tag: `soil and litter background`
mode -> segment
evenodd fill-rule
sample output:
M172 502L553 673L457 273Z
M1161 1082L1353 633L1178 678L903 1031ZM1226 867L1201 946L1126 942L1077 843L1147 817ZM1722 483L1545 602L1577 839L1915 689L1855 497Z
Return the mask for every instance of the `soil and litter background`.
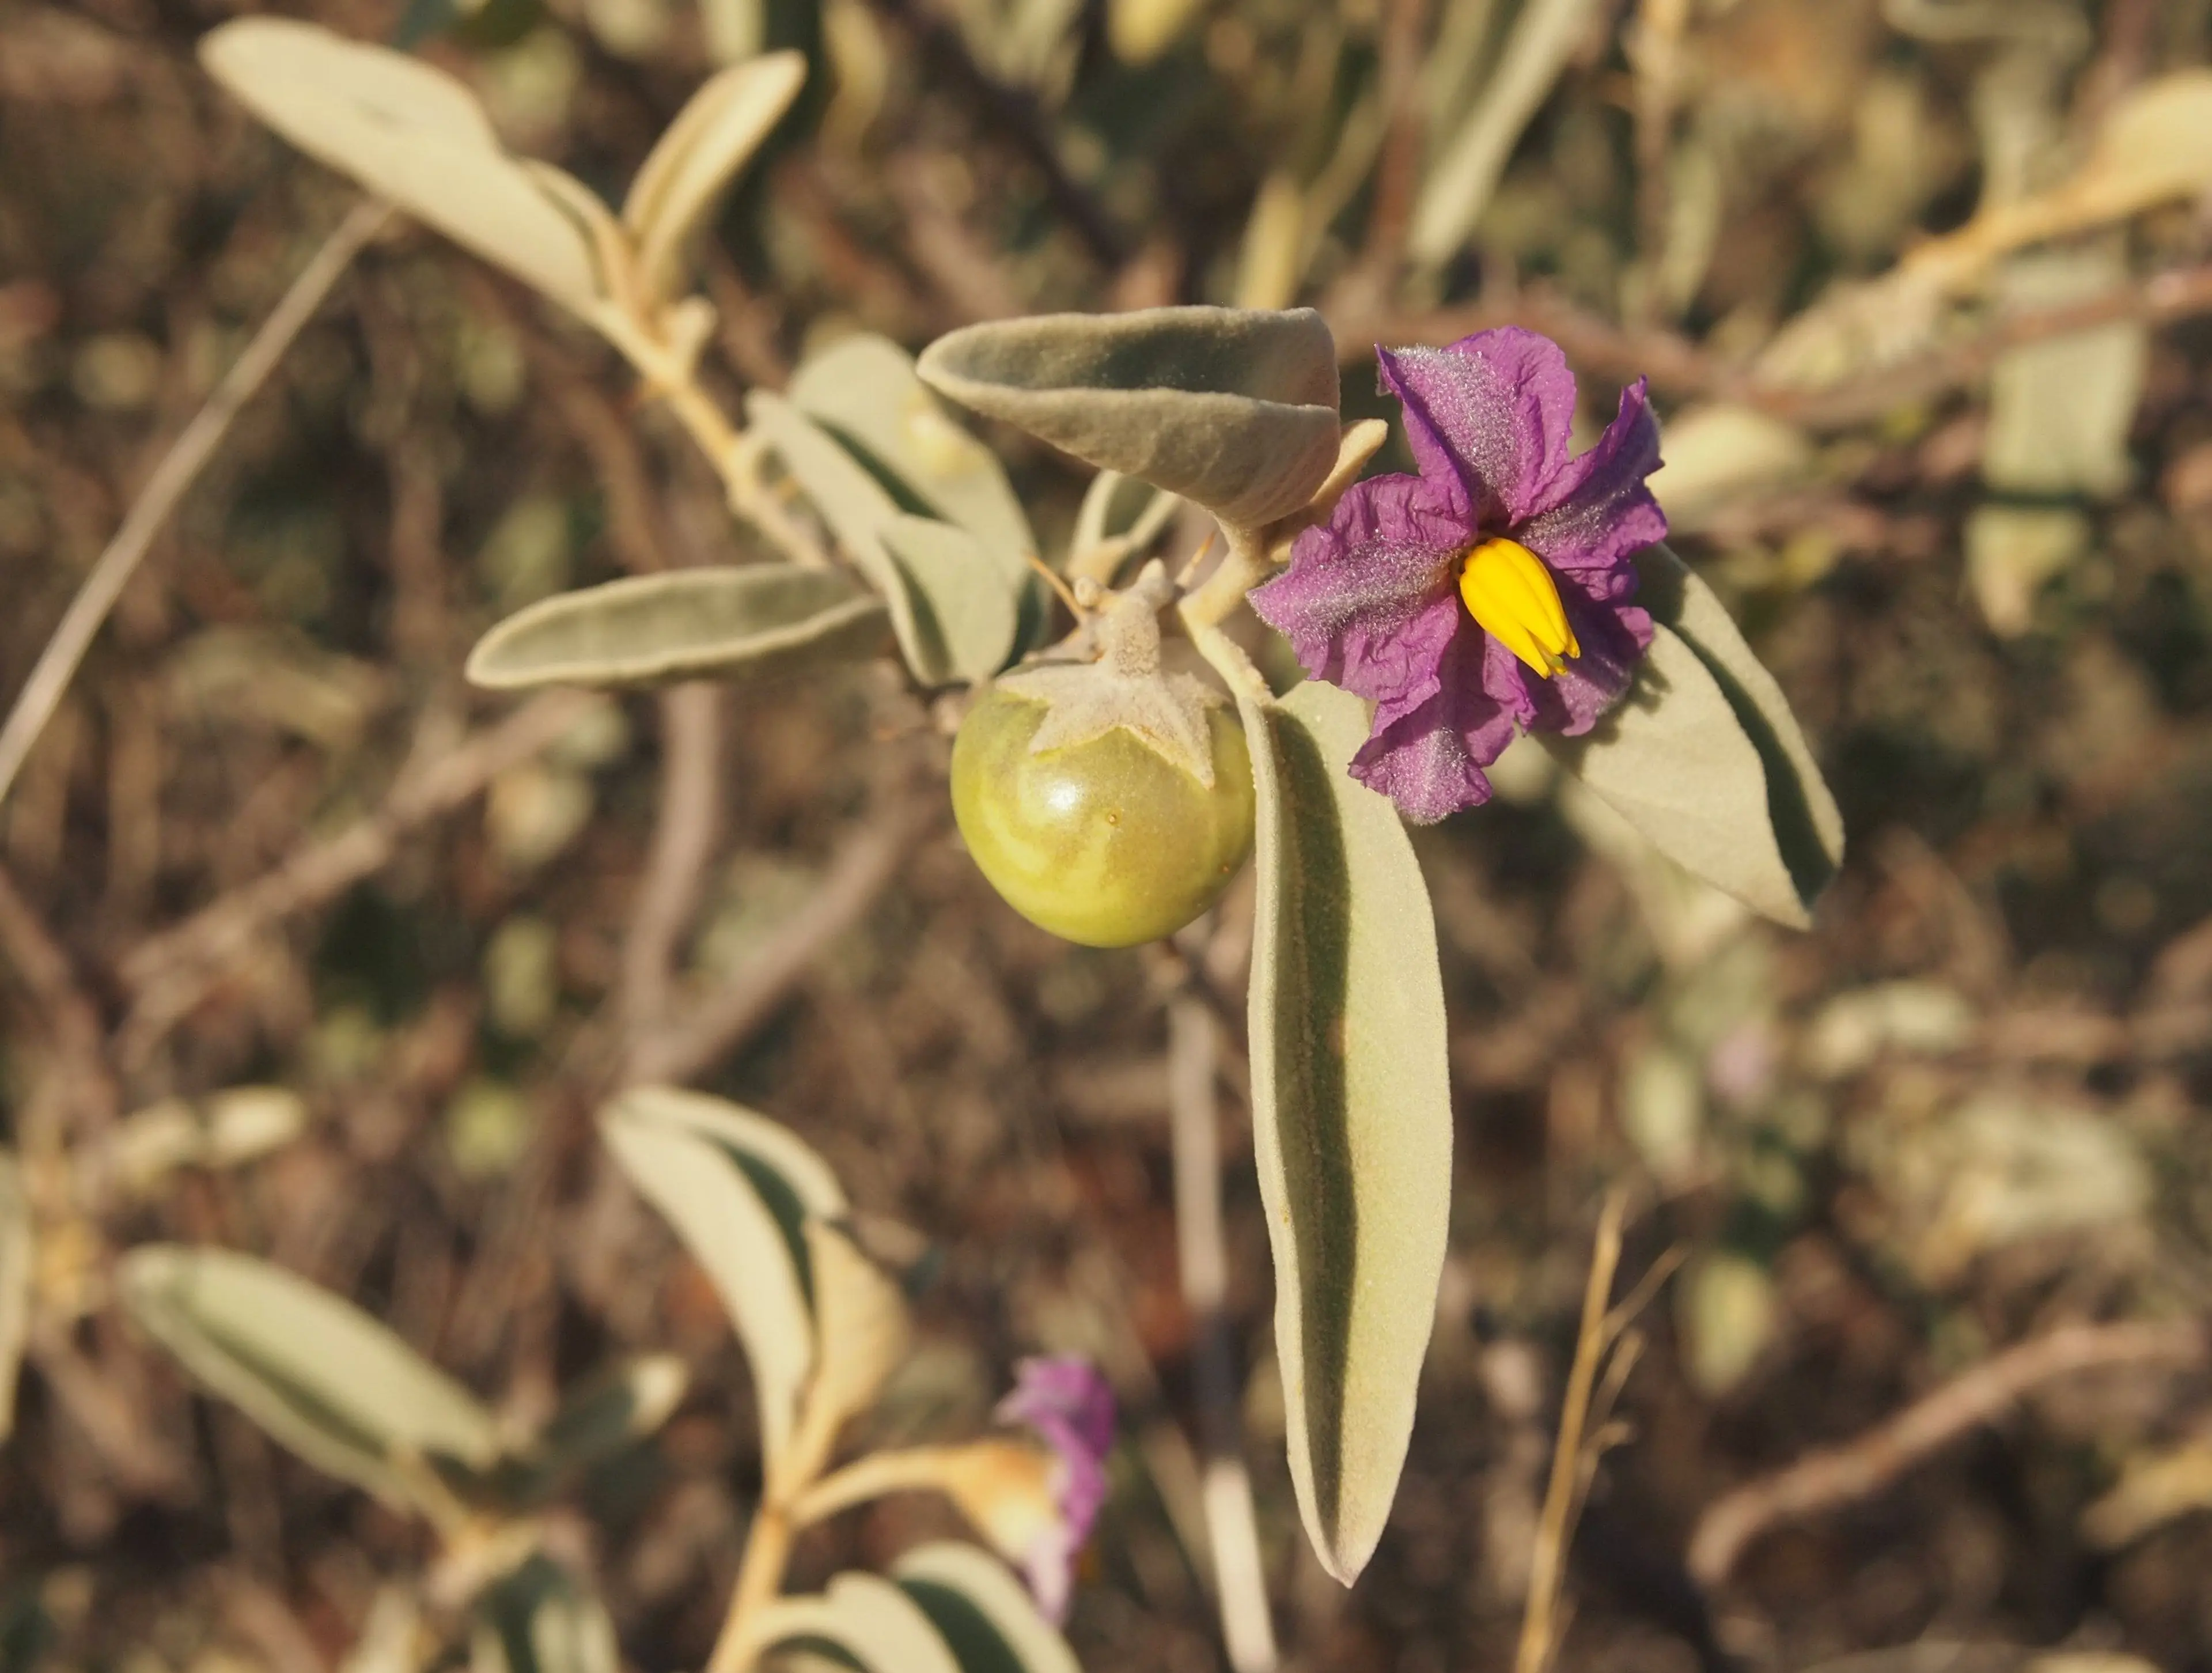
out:
M1430 1673L1510 1662L1600 1201L1628 1193L1624 1287L1665 1262L1572 1550L1559 1668L1613 1670L2212 1670L2212 199L2187 193L1991 261L1928 317L1846 307L1984 201L2062 177L2133 88L2212 59L2207 0L1607 0L1584 5L1456 252L1403 277L1425 164L1516 70L1509 43L1540 0L824 0L745 10L715 0L314 0L284 9L362 40L409 42L477 88L509 143L613 193L738 31L808 51L810 90L721 216L706 252L715 387L779 387L808 346L863 327L914 347L970 319L1198 301L1319 305L1340 336L1347 412L1382 414L1368 347L1521 320L1565 344L1597 422L1631 377L1654 380L1676 549L1723 594L1802 720L1846 817L1849 856L1808 934L1771 928L1674 871L1526 763L1492 805L1417 835L1444 958L1456 1124L1453 1238L1404 1485L1372 1568L1347 1592L1308 1553L1284 1462L1268 1261L1241 1098L1240 884L1199 974L1220 999L1231 1314L1261 1547L1288 1667ZM423 1565L427 1533L195 1392L113 1303L116 1256L153 1239L248 1250L353 1299L518 1422L623 1354L679 1354L690 1390L661 1433L600 1470L558 1512L561 1549L593 1577L632 1667L696 1666L712 1640L760 1475L746 1373L713 1289L599 1148L592 1116L626 1037L687 999L720 1007L692 1081L788 1123L836 1166L870 1249L907 1272L923 1332L876 1422L915 1438L973 1431L1024 1352L1085 1343L1121 1396L1124 1436L1068 1631L1089 1669L1220 1669L1170 1180L1164 994L1190 970L1159 952L1074 948L1017 919L962 855L943 800L941 727L887 666L774 685L522 706L465 686L467 648L498 617L564 587L752 553L685 436L585 332L429 234L398 225L364 252L256 396L154 547L0 812L0 1123L27 1166L97 1178L96 1211L43 1225L14 1433L0 1448L0 1670L316 1673L341 1667L382 1581ZM356 194L255 125L198 67L197 39L240 7L213 0L4 0L0 15L0 684L14 691L156 459ZM706 881L665 970L628 969L673 747L709 758ZM801 1543L801 1581L949 1529L949 1511L896 1499ZM991 431L1051 550L1073 522L1084 476L1038 445Z

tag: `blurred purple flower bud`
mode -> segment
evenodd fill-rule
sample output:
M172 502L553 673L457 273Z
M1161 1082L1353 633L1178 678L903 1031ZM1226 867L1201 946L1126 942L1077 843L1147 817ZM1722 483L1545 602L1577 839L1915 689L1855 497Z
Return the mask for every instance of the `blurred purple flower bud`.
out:
M1000 1421L1027 1427L1048 1445L1055 1459L1050 1486L1055 1514L1036 1530L1021 1551L1011 1553L1020 1563L1042 1612L1056 1623L1064 1620L1072 1591L1073 1567L1107 1494L1104 1460L1113 1445L1116 1410L1111 1390L1094 1365L1079 1355L1030 1358L1018 1364L1016 1386L999 1404L994 1414Z

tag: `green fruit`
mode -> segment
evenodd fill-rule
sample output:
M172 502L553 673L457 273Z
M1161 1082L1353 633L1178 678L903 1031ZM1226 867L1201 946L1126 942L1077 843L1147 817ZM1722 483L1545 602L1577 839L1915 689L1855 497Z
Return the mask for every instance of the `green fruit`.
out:
M1254 782L1243 732L1231 712L1215 708L1208 715L1214 782L1211 788L1125 728L1116 727L1081 743L1032 753L1030 745L1048 709L1038 702L997 689L975 705L959 728L952 755L951 781L956 820L976 865L1005 899L1030 921L1066 940L1095 946L1125 946L1171 934L1213 903L1249 855L1254 831Z

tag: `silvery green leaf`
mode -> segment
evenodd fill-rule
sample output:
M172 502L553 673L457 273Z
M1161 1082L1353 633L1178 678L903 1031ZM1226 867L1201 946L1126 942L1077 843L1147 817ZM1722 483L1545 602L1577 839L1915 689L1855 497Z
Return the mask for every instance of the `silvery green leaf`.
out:
M1076 1658L1061 1635L1038 1612L1027 1591L999 1560L973 1544L947 1540L919 1546L901 1557L892 1569L892 1578L921 1608L954 1655L963 1673L1081 1673Z
M965 406L1019 427L1097 467L1119 471L1197 502L1230 523L1255 526L1302 507L1335 463L1340 431L1334 344L1325 323L1313 309L1272 312L1188 306L1115 315L1054 314L969 325L936 340L922 355L916 368L924 382Z
M1844 840L1841 818L1786 700L1710 588L1662 544L1638 555L1639 603L1653 615L1655 636L1628 696L1584 738L1541 737L1563 763L1663 853L1686 870L1781 923L1807 927L1812 905L1840 865Z
M589 1590L545 1557L537 1555L486 1590L477 1602L471 1661L471 1673L620 1673L622 1664L613 1627L602 1603Z
M554 684L641 686L694 678L746 679L766 678L826 663L863 660L884 644L889 624L884 603L844 575L777 563L688 569L627 578L544 599L501 622L479 640L465 666L469 679L487 690L518 690Z
M247 1256L220 1250L155 1244L134 1249L120 1263L120 1293L133 1317L194 1376L308 1462L398 1505L417 1499L426 1467L449 1462L473 1473L489 1466L498 1451L493 1415L457 1383L433 1367L390 1330L349 1303L282 1268Z
M635 244L638 271L649 296L671 301L684 293L684 259L686 246L720 197L787 110L805 80L805 55L787 50L729 65L698 88L658 142L635 178L623 209L622 222Z
M749 392L745 405L751 429L770 447L834 535L840 548L884 599L902 656L916 679L925 685L943 685L958 678L926 595L906 565L893 556L885 535L893 524L907 515L872 472L840 442L789 400L763 390Z
M475 96L454 77L406 54L345 39L315 25L279 18L248 17L225 23L202 40L200 58L211 76L284 138L484 259L578 312L588 313L606 292L586 216L611 228L612 219L577 182L506 152Z
M906 1302L896 1281L862 1252L848 1232L823 1219L813 1218L804 1224L819 1339L816 1371L808 1390L808 1401L836 1414L840 1421L867 1410L905 1354L912 1336Z
M953 524L902 514L884 525L881 537L887 551L903 573L916 600L916 630L927 650L927 666L972 684L1005 666L1013 651L1019 628L1019 593L1005 581L971 534Z
M1277 1273L1276 1345L1282 1370L1291 1476L1306 1530L1325 1568L1348 1585L1365 1565L1383 1528L1405 1459L1444 1254L1450 1197L1452 1122L1444 1010L1430 899L1409 842L1389 802L1346 776L1348 759L1368 733L1366 705L1335 687L1308 681L1279 703L1239 693L1255 780L1257 908L1249 994L1251 1086L1255 1157Z
M1037 548L1030 524L994 453L957 422L915 373L914 360L903 349L878 335L860 334L843 338L801 364L788 389L789 400L914 499L930 515L968 531L1015 587L1025 587L1033 577L1028 562Z
M11 1154L0 1150L0 1441L4 1441L12 1431L17 1379L28 1329L35 1272L35 1256L30 1207L18 1165Z
M844 1195L826 1164L786 1128L726 1100L671 1087L648 1086L627 1090L601 1110L602 1135L630 1180L666 1219L702 1266L729 1311L754 1372L767 1457L778 1457L794 1423L798 1401L815 1360L810 1268L803 1226L808 1216L834 1218L845 1211Z
M835 1578L823 1595L781 1597L763 1611L757 1640L761 1645L824 1643L866 1673L963 1673L922 1609L896 1584L866 1573L846 1573Z

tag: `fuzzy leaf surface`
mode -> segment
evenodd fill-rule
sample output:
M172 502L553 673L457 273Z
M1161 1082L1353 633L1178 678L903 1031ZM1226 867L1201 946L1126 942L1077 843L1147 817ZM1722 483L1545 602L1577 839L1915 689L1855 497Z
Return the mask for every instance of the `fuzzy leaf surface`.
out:
M1152 309L1117 315L1054 314L968 325L935 341L916 362L922 380L962 405L1015 425L1099 468L1119 471L1202 505L1230 523L1255 526L1303 506L1335 462L1340 432L1335 346L1326 325L1314 310L1265 311L1191 307Z
M816 1356L811 1272L804 1225L809 1216L833 1217L845 1211L843 1191L826 1164L788 1129L738 1104L677 1088L650 1086L627 1090L601 1110L601 1133L626 1174L668 1221L707 1274L729 1312L753 1370L767 1457L780 1457Z
M590 231L578 214L577 192L548 188L547 178L557 172L507 153L473 94L457 79L407 54L349 40L314 25L281 18L248 17L225 23L205 37L199 50L207 70L258 117L291 143L471 251L580 313L588 312L605 292Z
M781 563L695 569L631 577L550 596L510 616L488 631L471 653L465 669L471 682L491 690L520 690L559 684L610 687L647 686L694 678L757 679L835 662L863 660L884 644L890 624L884 602L849 579L835 572Z
M1542 734L1542 740L1570 770L1664 854L1695 875L1778 922L1797 928L1809 925L1812 906L1839 867L1844 842L1841 817L1786 699L1711 590L1662 544L1638 555L1638 599L1654 616L1655 637L1627 697L1584 738Z
M1257 908L1249 1007L1255 1150L1275 1267L1277 1352L1283 1372L1291 1476L1306 1530L1325 1568L1348 1585L1364 1568L1379 1539L1402 1470L1445 1250L1450 1195L1452 1124L1443 995L1430 897L1410 843L1390 802L1347 777L1345 767L1368 730L1365 704L1335 687L1308 681L1279 704L1240 693L1257 793Z

